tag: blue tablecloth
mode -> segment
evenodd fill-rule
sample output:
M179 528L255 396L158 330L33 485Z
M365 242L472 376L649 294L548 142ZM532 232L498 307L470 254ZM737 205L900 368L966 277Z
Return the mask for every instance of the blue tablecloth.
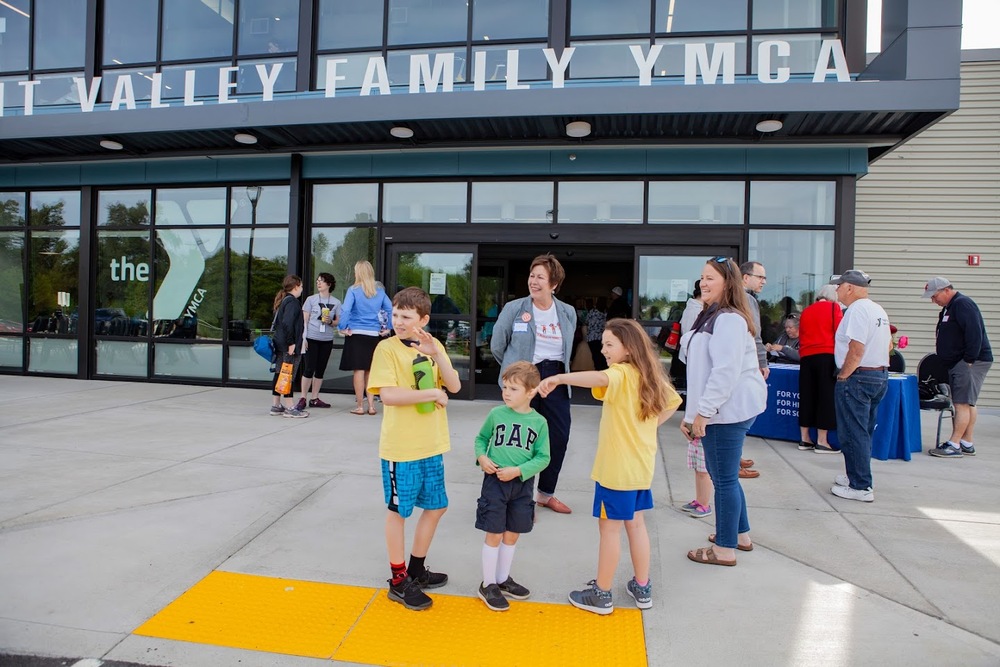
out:
M872 457L880 460L895 459L911 460L911 452L918 452L922 449L920 426L919 401L916 375L890 374L886 395L879 405L872 445ZM748 435L798 442L800 438L798 419L799 389L798 385L799 367L794 365L772 365L768 379L768 403L766 411L757 417ZM830 443L837 446L836 431L830 431Z

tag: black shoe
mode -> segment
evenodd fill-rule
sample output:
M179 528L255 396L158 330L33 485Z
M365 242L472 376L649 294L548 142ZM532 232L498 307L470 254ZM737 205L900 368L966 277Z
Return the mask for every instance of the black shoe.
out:
M433 572L425 568L422 574L413 578L414 582L422 589L431 589L443 586L448 583L448 575L440 573Z
M530 595L529 589L517 583L510 576L502 583L498 584L499 588L504 595L511 598L519 600L527 599Z
M398 602L402 604L408 609L420 611L431 607L433 600L422 591L412 578L408 577L397 586L393 586L390 579L388 580L390 585L387 596L390 600Z
M500 588L497 584L492 584L485 586L481 584L478 591L478 595L484 602L488 608L494 611L505 611L509 609L509 603L503 595Z

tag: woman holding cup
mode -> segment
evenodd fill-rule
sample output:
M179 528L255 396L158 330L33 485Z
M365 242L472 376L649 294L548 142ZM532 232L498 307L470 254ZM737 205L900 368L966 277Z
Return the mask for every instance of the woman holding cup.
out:
M323 381L323 377L332 352L334 335L340 318L341 302L330 293L336 286L335 278L329 273L323 272L317 276L316 285L317 293L310 296L305 300L302 309L305 331L304 335L303 354L302 395L296 408L303 411L307 406L313 408L330 408L330 404L323 401L318 397ZM311 390L313 398L307 399Z

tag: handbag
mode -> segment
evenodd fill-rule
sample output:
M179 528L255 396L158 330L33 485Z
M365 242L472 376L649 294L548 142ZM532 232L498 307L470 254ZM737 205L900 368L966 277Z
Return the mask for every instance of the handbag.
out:
M274 363L277 357L276 351L273 338L273 334L277 319L278 311L276 311L273 318L271 329L267 332L263 332L254 338L252 346L255 352L270 363Z
M293 364L288 361L283 362L274 388L275 392L281 395L286 396L291 394L291 390L293 378Z

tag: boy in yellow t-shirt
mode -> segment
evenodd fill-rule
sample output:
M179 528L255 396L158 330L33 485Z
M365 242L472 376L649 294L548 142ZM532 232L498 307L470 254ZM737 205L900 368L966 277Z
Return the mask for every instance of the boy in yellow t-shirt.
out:
M445 408L449 400L445 389L455 394L461 387L460 380L442 344L422 328L428 324L431 305L428 295L420 288L410 287L402 290L393 297L392 325L397 336L381 341L375 350L367 388L369 395L381 395L384 411L379 445L385 501L388 507L385 532L392 577L389 581L388 598L414 610L428 609L433 601L422 591L447 584L447 575L428 571L424 561L438 523L449 505L444 480L443 454L451 448ZM405 563L405 521L416 506L421 508L410 556L409 567ZM431 374L430 388L418 389L414 367Z

